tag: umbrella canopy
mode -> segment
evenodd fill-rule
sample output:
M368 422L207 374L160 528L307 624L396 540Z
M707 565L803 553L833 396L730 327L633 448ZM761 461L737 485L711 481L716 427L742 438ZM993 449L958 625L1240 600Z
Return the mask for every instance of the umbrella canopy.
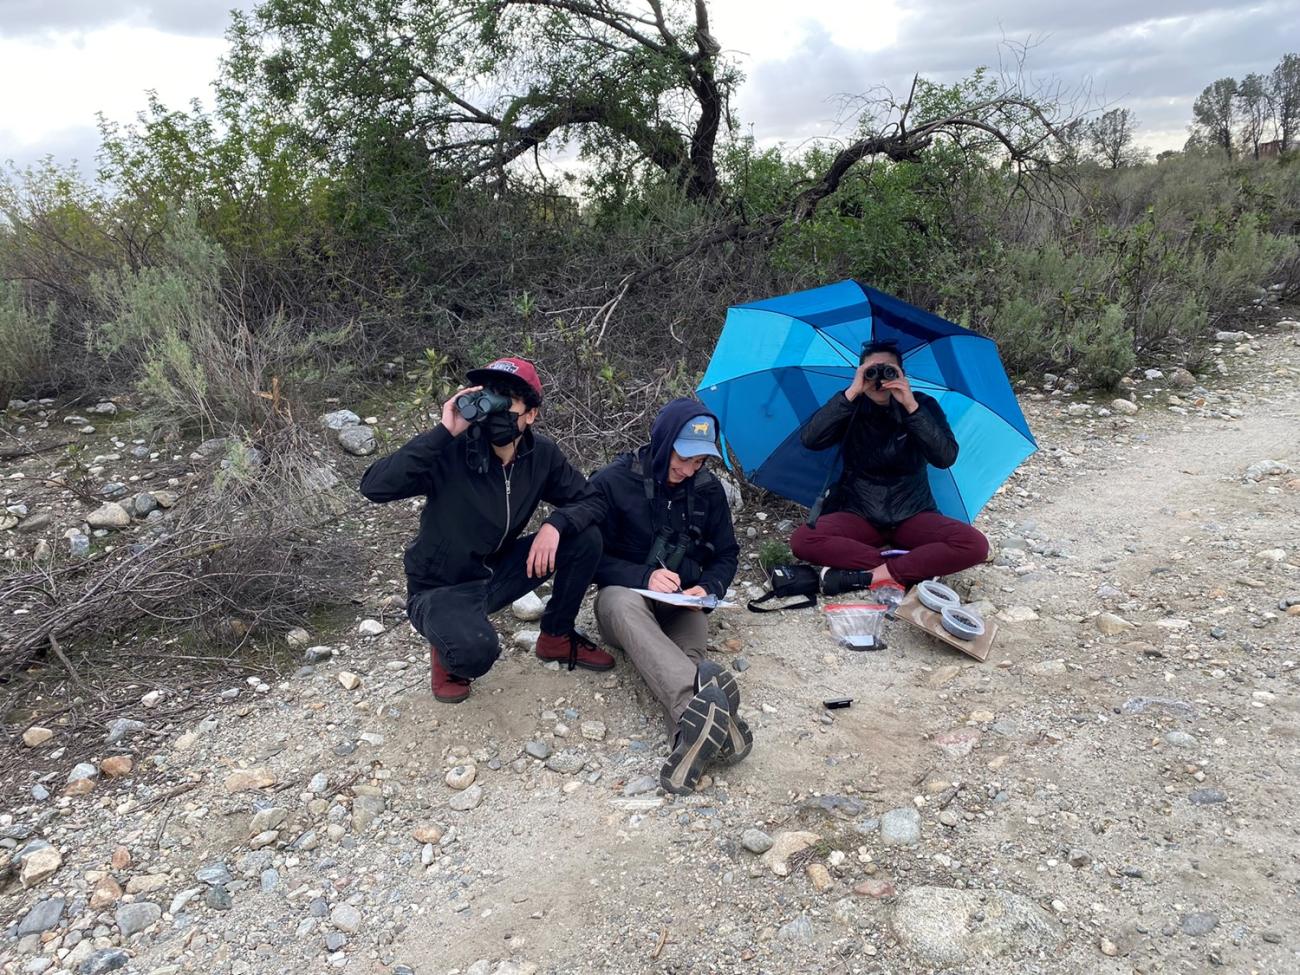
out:
M811 506L837 457L837 450L809 451L799 442L799 429L817 409L852 382L863 341L897 341L912 389L932 395L942 407L960 447L957 461L949 470L929 469L930 486L941 513L969 523L1022 461L1037 449L993 341L877 290L851 280L731 308L697 395L718 416L723 434L750 481L791 500Z

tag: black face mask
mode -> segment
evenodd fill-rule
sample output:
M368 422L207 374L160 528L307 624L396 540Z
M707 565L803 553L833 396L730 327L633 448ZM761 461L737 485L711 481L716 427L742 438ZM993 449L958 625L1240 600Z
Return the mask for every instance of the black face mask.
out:
M490 414L483 422L484 428L489 440L494 446L503 447L509 445L521 436L517 424L518 414L511 412L503 412Z

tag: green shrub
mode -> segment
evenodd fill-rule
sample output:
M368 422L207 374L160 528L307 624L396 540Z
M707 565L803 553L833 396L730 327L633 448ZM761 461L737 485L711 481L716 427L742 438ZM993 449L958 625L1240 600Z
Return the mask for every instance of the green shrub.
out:
M45 392L44 386L50 381L52 333L52 308L33 309L19 284L0 281L0 409L11 398Z

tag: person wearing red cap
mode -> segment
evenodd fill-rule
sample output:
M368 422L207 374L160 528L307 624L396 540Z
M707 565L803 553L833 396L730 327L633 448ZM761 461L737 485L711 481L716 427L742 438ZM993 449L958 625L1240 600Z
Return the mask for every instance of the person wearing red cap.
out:
M362 477L360 492L371 501L382 503L423 496L419 533L403 555L408 584L408 618L431 645L432 689L437 701L456 704L469 697L471 681L486 674L500 654L499 639L488 617L555 575L552 595L541 621L542 631L535 652L541 660L567 662L569 669L610 670L615 659L575 628L575 618L602 554L602 539L597 525L603 508L597 495L551 439L532 430L542 403L542 384L532 363L507 356L466 374L472 385L460 390L443 404L441 425L418 435L394 453L372 464ZM519 536L543 500L555 509L535 534Z

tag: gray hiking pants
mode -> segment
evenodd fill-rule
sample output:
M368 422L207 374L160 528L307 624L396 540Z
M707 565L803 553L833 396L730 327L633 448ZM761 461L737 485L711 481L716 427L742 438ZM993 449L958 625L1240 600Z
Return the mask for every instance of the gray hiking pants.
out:
M595 603L595 613L603 642L623 650L665 712L670 740L676 730L678 721L694 694L697 666L707 652L708 616L702 611L672 606L646 598L625 587L610 586L599 589Z

